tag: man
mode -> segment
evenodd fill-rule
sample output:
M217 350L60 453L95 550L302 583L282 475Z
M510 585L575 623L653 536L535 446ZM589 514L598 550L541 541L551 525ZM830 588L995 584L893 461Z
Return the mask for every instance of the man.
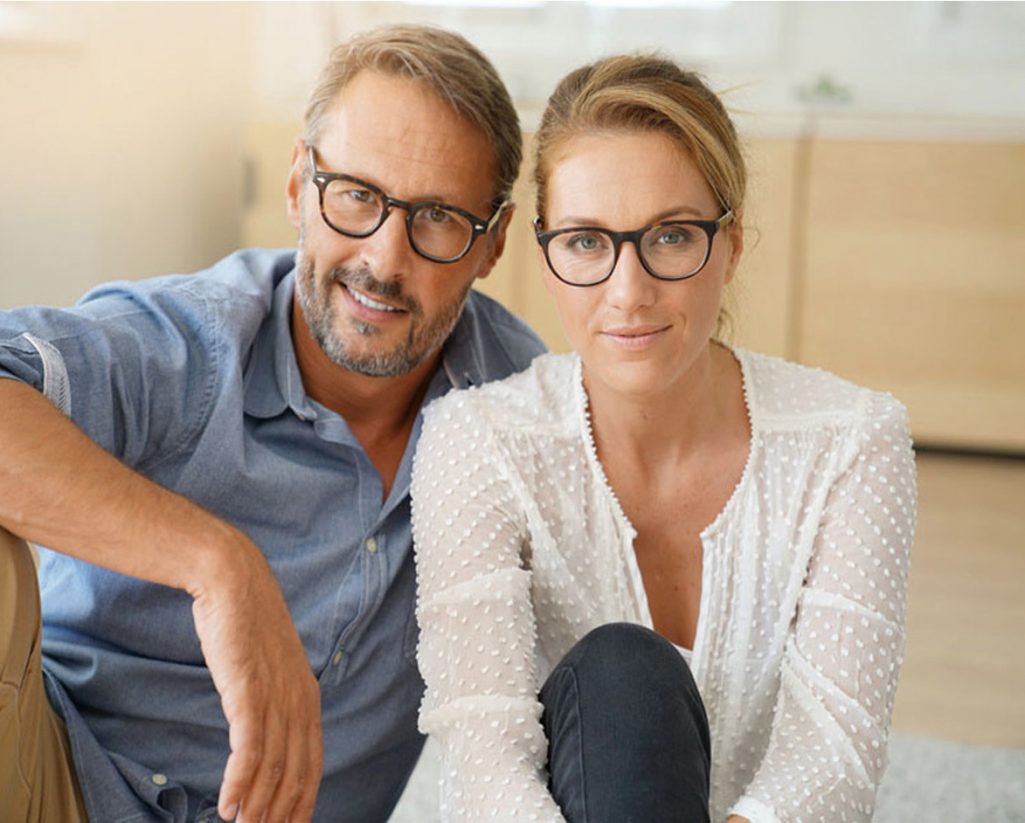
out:
M415 669L416 632L408 489L422 406L443 393L522 370L542 347L527 328L469 286L488 274L501 252L512 208L507 201L522 155L518 122L508 94L488 60L458 35L414 27L392 27L354 38L336 49L312 96L287 183L288 214L299 233L298 253L239 252L198 275L100 287L70 311L32 308L0 313L0 377L0 409L0 690L0 818L6 820L93 821L374 821L388 818L422 746L415 719L422 686ZM35 577L26 544L13 535L51 548L41 552L42 672Z

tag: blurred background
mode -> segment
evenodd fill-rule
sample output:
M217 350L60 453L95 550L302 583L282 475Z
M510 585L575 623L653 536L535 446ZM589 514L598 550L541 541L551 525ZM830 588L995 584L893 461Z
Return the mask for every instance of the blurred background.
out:
M517 102L528 144L549 91L571 67L611 52L658 49L702 72L730 107L746 143L751 170L747 250L732 299L734 343L832 370L856 382L892 392L909 406L919 456L920 520L912 567L907 660L896 707L894 757L877 819L1025 820L1025 2L817 3L627 0L470 2L231 3L0 3L0 309L35 303L66 305L98 282L198 270L240 246L292 246L295 239L284 213L284 180L307 93L332 44L354 32L386 21L429 22L463 32L494 60ZM528 165L515 193L519 207L506 256L482 287L528 320L555 350L566 348L536 268L530 224L534 206ZM434 799L429 762L396 818L423 821Z

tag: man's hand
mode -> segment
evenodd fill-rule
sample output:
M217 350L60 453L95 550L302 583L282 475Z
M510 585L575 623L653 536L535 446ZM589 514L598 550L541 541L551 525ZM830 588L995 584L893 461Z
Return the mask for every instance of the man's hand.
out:
M323 749L320 719L320 692L280 590L260 551L246 540L232 553L228 570L216 570L202 589L194 593L193 613L197 633L228 723L231 754L226 764L217 811L222 818L247 823L307 823L312 818L323 767Z

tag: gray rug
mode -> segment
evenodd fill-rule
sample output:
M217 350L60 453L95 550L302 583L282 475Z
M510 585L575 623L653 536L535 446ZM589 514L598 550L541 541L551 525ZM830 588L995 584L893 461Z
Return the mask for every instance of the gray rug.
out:
M875 823L1025 823L1025 751L976 746L896 733L890 742L890 765L879 792ZM433 741L428 741L422 758L392 818L392 823L437 823L439 760Z
M1025 823L1025 750L976 746L910 735L894 734L889 745L890 763L879 793L875 823Z

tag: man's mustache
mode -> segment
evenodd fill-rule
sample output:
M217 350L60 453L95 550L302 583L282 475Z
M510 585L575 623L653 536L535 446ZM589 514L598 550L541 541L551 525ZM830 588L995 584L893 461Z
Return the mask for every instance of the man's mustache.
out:
M328 274L328 282L335 282L355 288L369 295L382 298L408 311L412 314L421 314L421 309L419 303L404 292L400 284L394 280L384 281L378 280L366 266L355 270L350 270L343 267L337 267Z

